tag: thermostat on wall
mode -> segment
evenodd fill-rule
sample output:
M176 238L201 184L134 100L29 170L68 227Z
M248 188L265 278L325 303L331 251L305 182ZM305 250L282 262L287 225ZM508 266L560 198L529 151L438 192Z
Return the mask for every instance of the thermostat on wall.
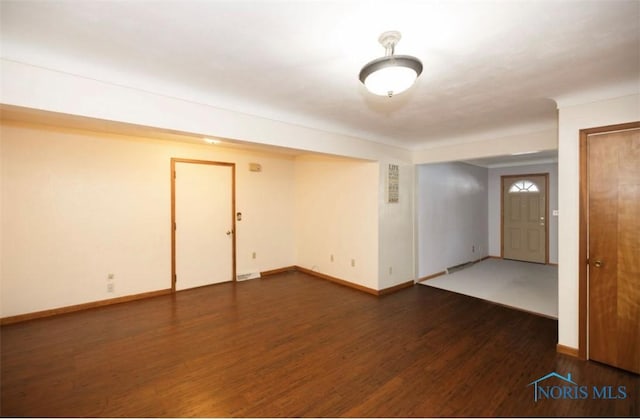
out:
M253 172L261 172L262 168L260 164L258 163L249 163L249 170Z

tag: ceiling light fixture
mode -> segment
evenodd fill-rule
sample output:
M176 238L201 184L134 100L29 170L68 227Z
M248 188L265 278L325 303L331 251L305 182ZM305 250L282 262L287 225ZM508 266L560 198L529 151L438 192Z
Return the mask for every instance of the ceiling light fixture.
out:
M388 31L381 34L378 40L385 49L385 56L371 61L362 68L359 75L359 79L371 93L378 95L391 97L406 90L412 86L417 78L421 73L423 69L423 65L416 57L404 55L394 55L395 47L401 38L400 32L396 31Z

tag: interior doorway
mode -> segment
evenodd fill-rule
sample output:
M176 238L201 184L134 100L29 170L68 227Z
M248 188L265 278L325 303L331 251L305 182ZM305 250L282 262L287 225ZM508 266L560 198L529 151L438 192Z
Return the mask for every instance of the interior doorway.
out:
M172 222L172 289L175 291L235 280L235 164L230 163L181 159L171 158Z
M501 258L544 264L548 263L548 174L524 174L520 175L501 176Z
M582 130L580 136L580 284L580 332L579 355L586 359L591 359L640 374L640 261L638 257L640 253L640 122Z

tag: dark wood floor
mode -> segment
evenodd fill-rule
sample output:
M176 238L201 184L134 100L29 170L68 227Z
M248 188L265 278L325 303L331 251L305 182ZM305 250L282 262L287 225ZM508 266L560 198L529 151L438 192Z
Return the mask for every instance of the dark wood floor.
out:
M201 288L161 297L1 327L1 416L218 417L301 417L562 416L639 416L640 377L593 362L582 362L556 353L557 329L555 321L438 289L418 285L384 297L376 297L298 273L289 273L258 280ZM626 400L533 400L533 388L526 385L551 371L571 375L579 385L625 386L629 396Z

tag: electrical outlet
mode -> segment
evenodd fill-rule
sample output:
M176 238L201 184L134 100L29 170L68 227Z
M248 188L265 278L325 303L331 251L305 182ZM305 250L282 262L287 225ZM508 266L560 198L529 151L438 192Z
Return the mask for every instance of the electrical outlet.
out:
M391 265L389 268L389 275L392 275L393 273L393 269Z
M475 245L472 245L472 253L475 253Z
M334 255L332 254L330 254L330 261L333 262L334 262Z
M107 292L110 293L114 293L114 289L115 287L114 283L108 283L107 286Z
M355 263L355 259L351 259L351 266L354 267L355 267L356 261Z
M252 259L256 259L256 252L253 252L252 255Z

